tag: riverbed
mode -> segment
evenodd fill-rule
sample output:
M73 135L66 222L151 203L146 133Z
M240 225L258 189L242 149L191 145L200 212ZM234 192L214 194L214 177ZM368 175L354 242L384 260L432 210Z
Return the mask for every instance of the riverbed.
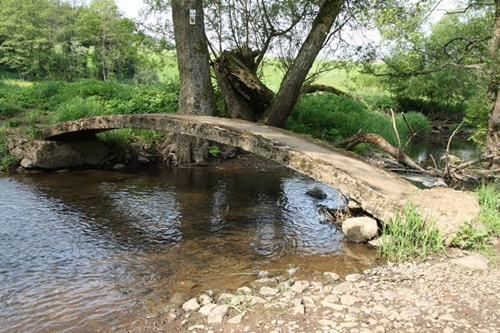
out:
M256 279L256 274L263 270L275 272L298 266L302 272L334 271L341 275L357 272L376 264L374 251L363 245L346 242L342 233L324 218L316 206L322 204L334 208L343 204L337 191L286 169L224 168L203 168L147 169L124 171L88 171L0 176L0 332L70 332L114 329L128 326L133 319L156 314L175 298L182 299L206 290L231 291ZM329 196L321 202L304 193L315 186L321 187Z

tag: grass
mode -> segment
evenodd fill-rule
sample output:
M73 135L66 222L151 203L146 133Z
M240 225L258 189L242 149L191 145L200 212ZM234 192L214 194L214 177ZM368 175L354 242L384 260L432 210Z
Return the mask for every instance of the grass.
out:
M391 261L402 262L417 258L426 258L435 253L444 252L443 237L432 221L426 221L418 212L414 204L409 203L401 211L396 213L393 219L382 226L381 245L377 249L378 255L385 257ZM491 246L491 237L500 237L500 181L484 185L477 189L477 195L482 209L478 220L482 225L468 221L463 224L452 238L451 245L463 249L483 252L490 257L498 259L498 253L493 252Z
M383 240L381 244L377 249L378 256L386 257L389 261L402 262L417 258L425 259L435 253L444 252L444 247L442 234L437 228L432 220L428 221L419 213L415 205L410 202L399 212L395 213L394 217L387 223L383 225L381 239Z
M397 145L397 138L393 130L390 117L379 112L367 110L361 103L346 96L338 96L326 93L318 93L305 96L300 100L286 123L286 127L291 130L298 133L310 135L319 139L333 142L345 139L355 134L360 130L366 133L375 133L380 135L394 145ZM428 135L430 131L430 124L424 115L418 113L408 113L406 116L414 131L424 137ZM411 132L401 115L397 115L396 122L400 136L403 143L410 137Z

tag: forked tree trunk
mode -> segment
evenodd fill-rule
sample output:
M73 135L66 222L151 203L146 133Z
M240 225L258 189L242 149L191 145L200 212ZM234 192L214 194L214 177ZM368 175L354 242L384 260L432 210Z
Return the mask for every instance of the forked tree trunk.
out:
M214 61L214 71L220 89L224 97L228 110L232 117L249 121L257 121L271 103L274 93L266 86L261 82L256 73L254 58L253 54L249 49L245 56L240 50L225 51Z
M172 11L180 84L178 114L213 115L216 108L211 80L209 64L209 55L204 27L203 0L172 0ZM193 138L178 134L176 155L179 164L201 163L208 157L208 143L203 140Z
M297 56L283 79L280 89L270 107L269 107L261 120L265 124L278 127L283 127L294 106L298 101L303 84L318 54L321 50L331 28L342 8L344 0L325 0L322 5L313 23L311 30L308 35Z

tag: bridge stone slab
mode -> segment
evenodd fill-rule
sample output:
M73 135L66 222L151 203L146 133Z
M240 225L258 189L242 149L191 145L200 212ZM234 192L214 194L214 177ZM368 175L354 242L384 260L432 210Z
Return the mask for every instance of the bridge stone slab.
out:
M239 120L204 116L169 114L147 114L145 115L121 115L96 117L56 124L42 130L42 138L49 140L76 140L80 134L85 136L112 129L125 128L148 129L185 134L240 148L260 156L270 159L339 190L361 204L362 208L380 220L389 221L395 210L400 209L409 201L415 202L428 216L432 216L440 228L448 234L454 232L457 226L466 220L474 220L479 213L479 206L476 199L472 195L447 189L432 189L422 190L395 174L367 163L352 153L332 147L318 141L284 130L259 124Z

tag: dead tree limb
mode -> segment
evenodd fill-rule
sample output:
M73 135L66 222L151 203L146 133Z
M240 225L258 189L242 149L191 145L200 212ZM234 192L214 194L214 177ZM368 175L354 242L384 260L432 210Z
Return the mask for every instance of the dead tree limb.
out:
M411 169L417 170L421 172L426 172L426 170L424 169L405 154L393 146L382 137L379 135L372 133L362 133L360 130L357 134L350 138L337 143L336 145L350 149L355 145L361 143L369 143L373 144L377 146L390 155L403 165Z

